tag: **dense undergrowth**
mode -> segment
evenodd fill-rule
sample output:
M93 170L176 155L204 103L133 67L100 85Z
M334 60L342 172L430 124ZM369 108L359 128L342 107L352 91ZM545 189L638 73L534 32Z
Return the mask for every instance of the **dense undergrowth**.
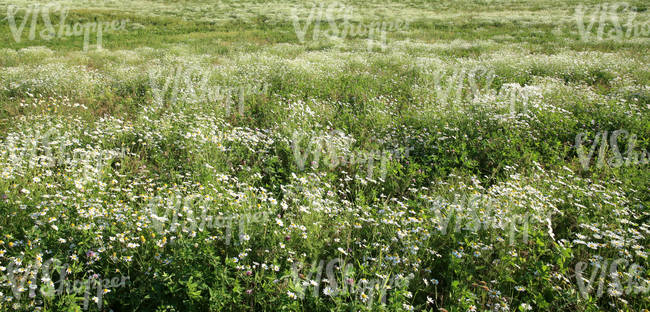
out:
M541 3L501 10L498 2L407 3L391 14L418 17L417 8L447 13L442 17L417 18L406 32L392 33L383 52L378 43L370 53L365 38L298 42L291 22L285 21L292 4L284 3L273 13L258 2L250 2L250 12L223 20L209 20L228 8L237 12L248 4L232 2L206 7L199 1L152 5L135 1L133 14L109 6L76 4L69 21L129 18L136 27L105 35L102 51L82 52L82 38L14 42L7 23L0 24L0 166L0 310L78 310L84 307L84 292L58 291L53 297L41 292L49 285L59 290L62 274L70 281L129 276L128 280L89 295L88 309L96 311L358 311L370 310L467 311L639 311L649 306L650 272L647 265L650 192L647 153L650 148L650 75L646 39L584 43L568 20L573 3L547 8ZM264 93L249 87L267 84ZM490 22L489 12L504 20Z

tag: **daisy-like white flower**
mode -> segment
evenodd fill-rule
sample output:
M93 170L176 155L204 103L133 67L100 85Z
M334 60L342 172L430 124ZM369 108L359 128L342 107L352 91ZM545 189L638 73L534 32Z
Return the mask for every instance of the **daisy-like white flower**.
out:
M330 287L326 287L323 291L324 295L329 296L332 294L332 289Z
M515 286L515 290L522 292L526 290L523 286Z
M532 310L532 306L530 304L522 303L521 306L524 310Z
M621 296L622 294L623 293L615 289L611 289L609 290L608 291L609 295L615 297Z
M362 293L360 297L362 301L363 302L365 303L368 299L369 297L364 293Z
M403 303L403 308L408 311L413 311L414 309L414 307L410 305L404 304Z
M612 246L618 248L619 248L619 249L624 247L624 242L614 240L614 241L611 242Z
M295 295L296 294L290 291L287 292L289 293L287 293L289 297L290 298L296 300L297 298L297 296Z
M435 301L431 298L427 296L427 303L429 304L433 304L434 302Z

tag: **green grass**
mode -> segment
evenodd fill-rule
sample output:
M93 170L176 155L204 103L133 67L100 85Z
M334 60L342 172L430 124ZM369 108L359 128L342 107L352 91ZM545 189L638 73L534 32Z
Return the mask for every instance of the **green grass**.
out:
M609 138L620 128L637 137L632 150L639 155L650 149L650 71L645 38L582 42L573 15L578 4L594 7L598 1L417 1L345 2L354 8L353 23L410 19L409 30L388 33L384 51L377 42L369 53L367 37L312 40L313 25L308 28L305 42L300 42L290 18L293 1L105 1L89 3L71 2L66 24L129 19L125 29L103 34L103 51L97 51L94 33L86 53L82 35L42 40L43 18L38 18L36 39L28 40L31 22L27 22L19 44L14 40L6 18L0 25L0 310L82 311L83 293L59 293L49 297L40 292L47 284L46 260L57 259L70 265L69 281L127 276L126 284L103 294L101 310L89 294L89 311L440 311L487 311L498 303L520 312L529 304L533 311L639 311L650 306L646 290L635 291L635 285L650 287L647 254L649 245L650 164L615 165L618 155ZM324 295L324 278L340 286L347 280L393 283L382 306L380 290L360 289L335 296ZM226 114L227 97L200 97L205 91L269 83L267 93L245 94L241 116L238 93L231 96L231 114ZM585 133L584 155L604 131L608 132L607 145L597 144L585 170L575 145L578 134ZM586 298L576 275L580 262L591 263L581 274L585 279L596 278ZM162 105L157 105L150 75L153 70L158 90L169 81ZM243 214L266 212L267 222L238 223ZM0 3L0 17L11 3L22 8L15 23L20 24L29 1ZM9 274L19 261L22 268L40 263L32 278L20 272ZM629 136L617 139L622 160L628 159ZM381 152L410 148L410 154L381 159ZM38 285L32 299L29 287L12 289L9 282L22 283ZM648 20L645 5L639 1L637 21ZM637 281L629 276L633 263L642 267ZM62 272L49 270L57 289ZM325 268L339 258L346 268ZM320 285L315 297L313 285L301 290L312 279ZM628 262L611 268L612 261L625 258ZM175 89L173 79L180 67L182 72ZM316 277L320 260L325 261L320 278ZM305 264L299 273L291 274L297 263ZM606 271L592 271L599 260ZM307 152L302 170L297 158ZM231 229L224 226L228 217L234 218ZM598 294L599 277L603 277L602 295ZM378 151L370 165L367 155ZM49 14L57 24L58 12ZM372 296L372 308L364 296Z

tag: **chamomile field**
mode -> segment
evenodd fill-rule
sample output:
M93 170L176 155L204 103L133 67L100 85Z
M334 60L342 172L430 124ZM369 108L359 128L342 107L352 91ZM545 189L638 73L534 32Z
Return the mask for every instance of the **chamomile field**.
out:
M473 0L353 1L340 2L167 0L0 1L0 172L0 311L623 311L647 311L650 306L650 163L650 13L647 2Z

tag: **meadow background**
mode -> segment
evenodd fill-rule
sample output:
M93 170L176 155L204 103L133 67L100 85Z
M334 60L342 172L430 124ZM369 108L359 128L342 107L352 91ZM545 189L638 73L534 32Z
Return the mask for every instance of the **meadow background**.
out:
M83 295L73 293L46 297L39 288L59 280L59 272L43 277L42 264L51 257L70 264L69 280L81 280L98 273L101 277L129 276L125 286L105 292L101 309L91 300L91 311L478 311L639 311L650 307L647 290L650 280L647 257L650 229L650 165L597 166L598 157L608 160L616 155L611 147L595 149L588 170L584 170L575 147L577 134L586 133L586 154L598 133L623 129L638 136L634 151L650 150L650 36L583 41L574 17L577 5L592 7L605 1L344 1L354 8L354 22L410 20L408 30L388 32L384 52L377 42L369 53L367 36L341 39L321 37L300 42L290 17L292 8L299 3L310 10L312 2L286 1L59 1L70 9L66 24L129 19L125 30L104 33L100 52L92 35L89 52L83 52L83 36L28 40L31 18L17 43L6 18L0 23L0 311L77 311L83 309ZM322 292L329 282L307 277L314 261L338 259L352 265L346 276L340 267L335 279L360 287L358 292L329 296ZM270 84L266 93L246 94L243 115L235 109L227 115L227 99L195 96L203 76L208 87ZM374 176L367 177L367 164L323 165L334 157L411 147L409 158L388 158L385 179L379 176L380 159L375 160ZM237 223L229 238L224 228L193 227L201 212L216 217L266 212L270 220L247 224L242 237ZM308 150L310 137L328 140L319 166L297 167L293 133L303 134L299 149ZM385 306L362 281L391 276L410 280L406 286L388 289ZM642 267L638 280L622 265L615 274L592 273L604 262L623 258ZM470 76L462 76L458 98L452 74L481 67L494 71L494 76L477 78L479 88L472 93ZM187 74L179 80L174 103L172 86L157 103L150 72L159 88L180 69ZM580 261L590 264L583 277L593 280L588 298L583 297L574 271ZM21 7L15 23L21 23L26 8L37 1L0 1L0 17L5 18L8 5ZM640 25L650 21L647 2L633 1ZM8 274L19 263L28 270L14 274L28 281L17 291ZM515 233L509 227L517 215L534 215L527 226L517 223ZM50 166L45 156L66 154L78 155ZM295 295L312 281L321 286L316 297L308 285L303 299ZM291 274L293 263L305 263L298 280ZM180 202L184 207L165 220L159 211L170 211ZM617 147L626 158L629 140L621 137ZM466 202L476 194L483 199L474 210ZM483 227L474 232L472 213L477 213ZM443 101L438 94L451 86L453 94ZM511 92L523 92L527 98L512 101ZM627 14L619 13L624 31ZM600 278L604 294L597 295ZM42 134L51 133L44 146ZM613 27L607 19L605 33Z

